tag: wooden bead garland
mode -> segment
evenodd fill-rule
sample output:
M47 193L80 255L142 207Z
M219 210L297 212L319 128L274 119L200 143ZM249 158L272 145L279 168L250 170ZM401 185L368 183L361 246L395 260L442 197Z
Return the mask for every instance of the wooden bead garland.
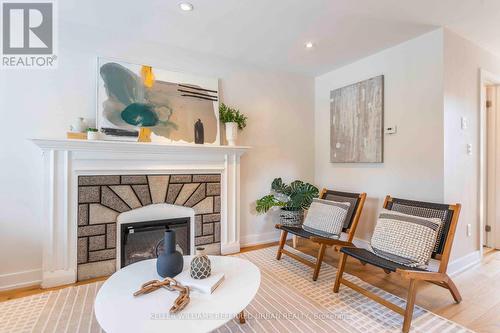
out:
M189 287L183 286L174 279L167 277L162 281L156 280L152 280L147 282L142 285L140 289L132 295L137 296L150 293L162 287L170 291L178 291L179 295L170 309L169 313L176 313L180 311L186 307L190 300L189 293Z

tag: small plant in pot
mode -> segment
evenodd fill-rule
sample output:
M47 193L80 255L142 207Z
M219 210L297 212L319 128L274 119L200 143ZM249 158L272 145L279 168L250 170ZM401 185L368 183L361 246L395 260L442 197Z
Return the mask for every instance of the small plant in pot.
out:
M234 146L237 137L237 133L238 129L243 130L246 126L247 117L241 113L239 110L229 107L222 102L219 107L219 117L221 122L225 124L225 128L226 138L229 146Z
M305 183L299 180L295 180L290 185L284 184L281 178L275 178L271 185L271 194L265 196L257 200L256 205L256 211L259 213L263 213L267 212L274 207L280 207L280 216L281 224L289 226L301 225L304 219L304 210L308 209L314 198L319 197L319 189L310 183Z
M99 138L99 132L97 128L87 128L87 139L90 140L98 140Z

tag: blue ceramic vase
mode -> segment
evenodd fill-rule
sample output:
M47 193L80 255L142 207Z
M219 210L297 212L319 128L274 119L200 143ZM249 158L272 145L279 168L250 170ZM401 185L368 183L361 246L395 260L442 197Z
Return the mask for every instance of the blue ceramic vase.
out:
M183 266L183 257L181 253L176 250L176 245L175 232L172 230L166 230L164 234L164 251L160 253L157 259L157 272L160 276L164 278L169 277L173 277L182 272Z

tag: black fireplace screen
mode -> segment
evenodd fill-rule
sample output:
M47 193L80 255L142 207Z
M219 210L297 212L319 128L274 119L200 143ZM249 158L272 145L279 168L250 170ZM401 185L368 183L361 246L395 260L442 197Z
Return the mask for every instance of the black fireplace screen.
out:
M155 258L163 251L163 243L164 231L168 229L173 230L176 236L176 249L184 255L190 255L190 217L182 218L159 220L121 224L120 236L121 238L121 268L134 263L143 260Z

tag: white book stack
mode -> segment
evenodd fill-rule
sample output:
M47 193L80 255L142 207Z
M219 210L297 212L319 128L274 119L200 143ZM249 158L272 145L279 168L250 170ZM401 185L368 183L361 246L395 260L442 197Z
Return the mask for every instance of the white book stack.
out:
M173 278L178 282L184 286L189 286L192 291L204 294L210 294L223 282L224 278L224 273L220 272L213 272L208 278L202 279L195 279L191 277L189 269L188 268Z

